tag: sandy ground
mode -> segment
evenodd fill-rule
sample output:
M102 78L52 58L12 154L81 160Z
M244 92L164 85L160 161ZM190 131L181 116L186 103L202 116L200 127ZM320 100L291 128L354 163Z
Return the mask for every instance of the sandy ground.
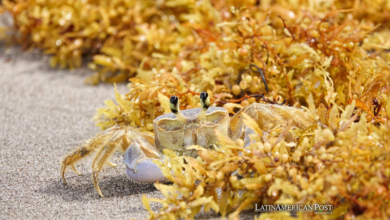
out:
M70 170L66 173L68 185L64 186L60 177L59 166L60 160L70 151L85 140L97 134L99 130L91 120L97 107L103 107L103 100L114 99L114 92L113 85L103 84L96 86L89 86L84 84L84 79L92 72L84 68L73 71L53 69L48 66L48 57L37 53L20 53L19 49L14 47L6 50L0 46L0 183L0 219L84 219L97 218L110 219L114 218L123 219L145 219L148 215L141 202L142 195L145 194L149 197L162 197L152 184L138 184L130 182L125 176L125 167L122 161L122 154L115 155L112 161L118 164L118 168L106 168L99 176L101 189L106 198L100 198L93 186L91 175L91 159L80 164L77 168L83 173L80 177ZM219 218L215 215L206 215L199 215L199 219L208 218ZM125 93L127 89L124 84L120 84L118 88L121 93ZM253 213L245 215L245 219L253 219ZM152 206L156 211L158 206Z
M63 186L59 171L59 163L62 157L85 140L97 134L99 130L90 119L94 114L97 107L103 107L103 100L114 98L113 85L103 84L95 87L85 85L83 82L86 76L91 73L88 69L80 69L76 71L50 69L46 57L36 53L28 54L20 54L17 48L13 48L10 55L3 54L5 48L1 48L0 63L0 172L0 219L53 218L90 218L94 217L127 219L132 218L141 219L147 217L147 213L141 203L142 194L152 197L161 196L152 184L141 185L130 182L126 177L121 155L115 155L113 161L120 165L116 168L108 168L103 171L100 178L100 186L106 198L100 199L93 186L91 176L91 159L78 166L83 175L79 176L69 170L67 174L68 186ZM123 94L126 89L125 84L119 85L119 89Z

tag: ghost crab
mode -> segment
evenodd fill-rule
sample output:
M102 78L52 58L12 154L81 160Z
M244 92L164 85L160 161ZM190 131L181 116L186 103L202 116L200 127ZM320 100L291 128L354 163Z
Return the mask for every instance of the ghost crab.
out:
M165 114L156 118L153 122L154 132L154 137L129 126L115 126L106 130L88 141L82 146L77 148L62 160L61 167L61 174L65 185L65 172L68 167L72 168L79 175L74 163L95 151L97 152L92 164L92 177L95 188L101 197L103 196L98 184L98 172L102 169L103 165L117 166L108 161L111 155L116 151L124 152L124 161L127 167L126 170L127 176L132 180L137 182L146 183L162 182L166 180L157 164L152 161L157 160L163 161L163 149L169 149L174 151L181 155L192 156L196 156L198 153L186 148L193 145L198 145L208 148L217 142L215 135L215 130L217 130L226 136L236 140L240 138L244 140L245 147L250 144L249 134L253 133L253 130L246 126L243 121L244 114L248 115L256 121L261 129L268 131L285 123L290 120L293 126L300 128L305 128L315 120L312 114L303 110L292 107L275 104L265 104L255 103L245 107L242 109L230 119L228 111L222 107L210 107L210 99L207 92L200 93L200 100L202 108L197 108L180 111L178 98L175 96L170 97L170 106L172 113Z

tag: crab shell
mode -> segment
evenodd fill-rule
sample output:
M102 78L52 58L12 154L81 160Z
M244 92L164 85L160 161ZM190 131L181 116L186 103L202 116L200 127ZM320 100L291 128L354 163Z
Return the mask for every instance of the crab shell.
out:
M210 107L205 114L202 115L201 108L197 108L180 111L184 115L184 119L178 118L174 113L169 113L158 117L153 121L155 136L155 146L161 153L163 149L169 149L186 156L195 156L196 152L186 150L187 147L194 145L199 145L207 148L211 145L217 142L215 134L216 129L228 137L230 126L230 120L229 115L226 109L221 107Z

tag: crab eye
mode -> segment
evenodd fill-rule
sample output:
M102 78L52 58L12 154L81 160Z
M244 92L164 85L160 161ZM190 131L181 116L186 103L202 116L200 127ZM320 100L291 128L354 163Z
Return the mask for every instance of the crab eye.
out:
M210 104L210 100L209 96L207 92L202 92L200 95L200 99L201 105L203 110L207 110L208 109Z
M178 101L179 101L177 97L178 96L173 96L175 95L171 96L170 101L170 108L173 114L174 112L174 114L178 113Z

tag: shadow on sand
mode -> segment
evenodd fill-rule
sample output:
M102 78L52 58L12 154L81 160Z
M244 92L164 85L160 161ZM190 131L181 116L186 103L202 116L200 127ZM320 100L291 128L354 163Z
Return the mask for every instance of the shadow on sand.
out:
M101 199L94 187L90 174L82 174L84 175L69 177L67 179L67 185L63 185L62 179L54 179L48 182L48 184L42 187L38 190L40 193L51 194L59 196L65 201L86 200L97 199ZM147 184L137 183L130 181L124 174L119 176L106 176L99 178L99 185L102 192L105 198L116 197L121 197L133 195L149 193L157 190L153 184Z

